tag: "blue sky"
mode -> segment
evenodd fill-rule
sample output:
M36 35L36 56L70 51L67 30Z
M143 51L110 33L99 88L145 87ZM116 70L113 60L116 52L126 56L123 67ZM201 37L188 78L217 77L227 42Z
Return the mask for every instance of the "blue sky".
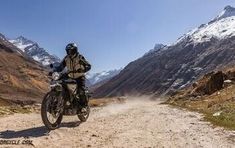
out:
M62 58L65 54L64 47L69 42L75 42L79 44L80 52L89 60L92 65L92 72L96 72L124 67L130 62L140 57L145 53L154 47L154 43L170 44L183 34L203 23L206 23L220 13L226 5L230 5L235 6L235 0L1 0L0 19L0 32L4 34L10 38L14 38L21 35L37 42L51 53L56 55Z

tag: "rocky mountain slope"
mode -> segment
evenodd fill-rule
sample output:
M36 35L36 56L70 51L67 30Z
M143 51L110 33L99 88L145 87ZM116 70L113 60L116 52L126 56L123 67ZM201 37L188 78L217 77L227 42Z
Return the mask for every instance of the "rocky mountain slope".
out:
M11 40L8 41L10 42L20 49L21 51L30 57L31 57L36 61L37 61L43 65L43 66L47 66L51 63L56 63L60 62L60 60L57 56L49 54L44 48L40 47L37 43L26 38L22 36L19 37L15 39Z
M234 96L235 92L235 68L229 68L222 71L212 72L205 75L191 86L178 91L173 94L168 98L167 103L178 106L186 108L204 113L206 119L217 125L225 127L231 129L235 130L235 100Z
M204 24L182 36L174 43L168 46L165 46L159 49L149 53L138 59L128 64L119 74L103 85L95 90L95 97L113 96L117 96L131 94L154 94L158 95L163 94L170 94L176 90L184 88L205 74L214 70L218 70L227 67L234 66L235 62L235 7L227 6L218 16L208 23Z
M37 98L42 98L43 94L47 91L48 84L48 80L46 76L47 73L42 66L29 57L7 40L4 35L1 35L0 42L0 98L10 99L15 100L19 99L20 100L34 99L38 101L42 101Z

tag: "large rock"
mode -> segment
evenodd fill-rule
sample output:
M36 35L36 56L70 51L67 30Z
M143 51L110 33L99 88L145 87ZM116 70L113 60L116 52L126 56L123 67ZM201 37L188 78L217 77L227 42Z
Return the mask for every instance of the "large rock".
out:
M201 81L198 82L201 83L197 86L194 86L195 88L192 93L195 96L209 95L217 91L222 89L224 85L224 82L226 75L221 71L214 73L213 72L206 75L204 77Z

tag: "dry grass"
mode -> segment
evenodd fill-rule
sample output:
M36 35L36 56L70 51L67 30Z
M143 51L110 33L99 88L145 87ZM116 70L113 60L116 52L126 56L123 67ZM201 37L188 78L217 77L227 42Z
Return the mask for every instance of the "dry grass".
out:
M23 57L16 53L9 53L1 50L0 59L0 95L10 99L12 100L23 99L33 98L37 99L38 98L42 98L46 90L48 90L48 84L47 71L41 67L41 66L34 62L28 59L23 58Z
M30 107L13 106L1 106L0 109L0 116L13 115L11 114L18 113L29 113L33 112L33 109Z
M175 96L175 97L168 100L167 103L172 104L172 105L181 107L186 108L193 111L197 111L204 114L205 115L205 119L211 122L215 125L220 126L222 126L229 129L235 130L235 85L231 85L219 91L214 93L211 95L207 95L196 98L187 98L187 96ZM221 112L219 116L214 116L214 114L220 112Z

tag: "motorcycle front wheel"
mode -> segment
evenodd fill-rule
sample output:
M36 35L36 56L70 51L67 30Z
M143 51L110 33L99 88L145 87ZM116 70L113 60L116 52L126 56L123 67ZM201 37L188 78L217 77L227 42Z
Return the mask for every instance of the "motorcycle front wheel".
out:
M58 110L59 96L54 92L48 92L43 99L41 107L41 114L42 120L44 124L47 128L49 130L54 130L58 128L61 123L63 116L63 112L60 110Z

